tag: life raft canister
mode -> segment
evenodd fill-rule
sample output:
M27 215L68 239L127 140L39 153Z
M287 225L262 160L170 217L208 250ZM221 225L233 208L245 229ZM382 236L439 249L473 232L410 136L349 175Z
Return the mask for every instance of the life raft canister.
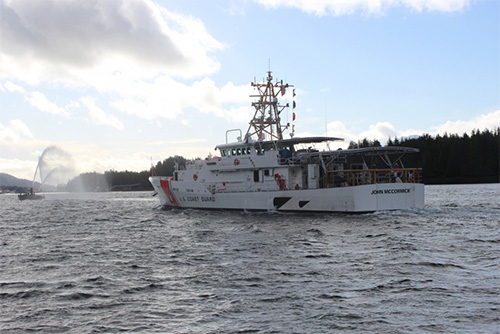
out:
M286 184L285 179L280 179L279 182L279 186L280 190L285 190L286 188Z

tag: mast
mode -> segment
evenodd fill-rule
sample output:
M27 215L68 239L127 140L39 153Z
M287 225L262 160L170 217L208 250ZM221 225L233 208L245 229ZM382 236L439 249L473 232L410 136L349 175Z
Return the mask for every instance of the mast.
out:
M281 125L280 113L290 105L288 104L284 106L279 104L278 99L280 93L284 95L286 88L294 86L277 82L273 85L272 81L272 72L268 70L267 82L263 83L256 83L252 82L251 85L258 90L259 95L250 95L250 97L255 97L259 98L256 102L252 102L252 106L256 109L253 117L249 123L249 127L245 136L245 140L246 140L255 134L258 141L269 140L283 140L283 131L287 129L290 124L288 123L284 126Z

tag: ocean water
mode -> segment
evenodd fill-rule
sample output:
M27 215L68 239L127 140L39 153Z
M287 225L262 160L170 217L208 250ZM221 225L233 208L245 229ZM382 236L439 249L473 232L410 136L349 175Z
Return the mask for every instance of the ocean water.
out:
M179 210L165 211L158 207L158 199L147 192L80 194L48 194L45 200L20 202L14 195L0 195L0 333L106 333L125 332L148 333L500 333L500 207L500 185L481 185L426 186L426 207L422 209L356 215L334 214L290 214Z

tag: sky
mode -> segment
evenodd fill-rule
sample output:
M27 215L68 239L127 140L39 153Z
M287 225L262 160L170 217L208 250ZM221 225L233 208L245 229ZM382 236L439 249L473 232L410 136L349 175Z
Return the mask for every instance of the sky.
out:
M254 111L251 106L252 81L262 82L270 68L275 78L295 86L296 97L289 90L281 99L282 104L296 102L295 136L334 136L346 139L331 148L346 147L351 140L376 139L385 144L389 138L428 134L469 133L473 130L494 129L500 125L500 1L495 0L169 0L37 0L0 0L0 171L31 180L43 150L54 145L72 157L76 173L112 170L140 171L149 169L151 164L175 155L191 158L219 155L214 146L226 143L226 130L240 129L245 133ZM282 114L285 121L291 122L291 110Z

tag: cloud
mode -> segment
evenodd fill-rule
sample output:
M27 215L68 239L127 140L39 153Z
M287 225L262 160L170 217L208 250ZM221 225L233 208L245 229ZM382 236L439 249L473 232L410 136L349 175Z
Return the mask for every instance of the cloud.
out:
M42 93L38 91L30 92L21 86L13 83L10 81L6 81L4 86L7 91L11 93L19 93L23 94L26 100L34 107L40 110L54 115L58 115L68 117L70 115L67 109L73 108L75 104L71 104L65 107L61 107L54 103L48 100L46 96Z
M231 82L220 88L206 76L219 70L221 66L212 54L226 47L208 33L202 21L194 17L171 12L149 0L84 1L74 0L61 1L55 0L34 1L26 0L9 1L0 0L0 78L12 79L33 85L43 83L61 83L70 89L77 87L92 88L110 101L110 105L120 111L150 120L162 118L178 121L182 124L190 124L185 114L189 108L233 121L248 120L251 107L236 107L231 110L231 105L248 102L249 86L235 86ZM27 100L38 109L52 114L68 116L70 106L60 107L49 101L40 91L28 94ZM93 123L123 129L123 124L115 117L107 114L85 99ZM21 91L22 87L7 82L4 87L10 92Z
M163 75L152 82L140 81L121 88L118 93L120 97L111 102L112 106L121 111L141 118L148 119L166 118L172 120L186 121L184 110L193 109L203 113L209 113L221 118L227 119L234 122L246 122L251 116L251 107L234 108L229 105L236 104L249 104L249 95L252 91L250 85L236 86L230 82L222 87L217 87L214 81L208 78L196 81L190 85L185 84Z
M235 2L232 2L224 4L224 6L219 6L219 9L228 15L233 16L245 16L246 14L245 9L241 3Z
M0 158L0 171L13 175L17 177L26 179L31 180L37 164L36 160L7 159Z
M11 119L7 124L3 123L0 123L0 150L1 154L0 171L13 174L17 176L19 171L22 170L21 166L31 166L28 170L23 170L23 177L29 174L33 175L34 169L37 165L32 166L34 160L33 159L43 148L50 144L48 141L36 138L28 126L21 119ZM26 162L17 164L20 161L24 161Z
M68 117L69 113L63 108L48 100L43 93L36 91L35 92L29 93L26 98L30 103L31 105L40 110L54 115L60 115Z
M425 133L435 136L438 135L444 135L444 133L461 135L464 133L470 133L474 130L479 130L481 131L486 129L493 130L500 126L500 110L482 115L467 121L460 120L454 121L449 121L436 127L425 130L410 129L398 130L389 122L380 122L370 125L368 129L357 133L347 128L345 124L339 121L330 122L327 126L329 136L344 138L344 142L339 147L346 148L351 140L355 142L365 139L381 141L382 146L386 144L389 138L393 139L396 137L401 138L413 136L419 136Z
M459 120L455 121L448 121L445 123L431 129L430 133L434 135L439 134L441 135L445 133L452 134L458 134L469 133L473 130L479 130L481 131L487 129L493 130L497 127L500 127L500 110L481 115L472 119L468 121Z
M382 144L386 143L389 137L393 138L399 135L392 124L388 122L379 122L375 124L370 125L368 129L363 131L359 133L355 133L347 128L342 122L338 121L334 121L327 124L328 135L331 136L343 138L345 142L340 146L347 147L350 141L356 142L360 140L366 139L373 140L379 140Z
M13 92L23 93L25 92L24 88L9 81L7 81L4 85L4 87L8 90L6 91Z
M32 133L26 124L24 124L21 120L17 119L14 119L9 122L10 127L15 130L19 134L28 138L34 138L33 134Z
M26 138L31 139L34 137L31 131L25 123L18 119L12 119L7 126L0 123L0 143L14 143L18 142L22 138Z
M349 131L343 122L339 121L334 121L327 124L327 136L332 136L347 139L355 136L354 135L350 130Z
M90 117L92 122L97 125L101 125L108 126L115 128L119 130L123 130L124 126L120 120L114 116L106 113L101 109L95 105L95 100L89 97L84 97L79 99L82 104L88 109L88 113Z
M130 80L135 80L154 77L160 73L175 77L190 78L212 73L218 70L220 65L209 53L225 47L209 34L201 21L193 17L170 12L149 0L82 1L76 0L61 1L55 0L34 1L28 0L0 0L0 76L13 78L34 84L47 81L53 81L90 86L98 79L107 81L115 76L126 77Z
M276 8L281 7L296 8L308 13L318 16L335 15L335 16L352 14L358 11L365 12L371 14L376 13L380 13L389 8L394 7L406 7L419 12L426 10L431 11L452 12L464 10L472 0L313 0L253 0L256 2L269 8Z
M390 137L394 138L398 134L394 127L391 123L387 122L379 122L369 126L369 129L357 135L357 138L362 139L367 138L376 139L382 142L388 140L386 139Z

